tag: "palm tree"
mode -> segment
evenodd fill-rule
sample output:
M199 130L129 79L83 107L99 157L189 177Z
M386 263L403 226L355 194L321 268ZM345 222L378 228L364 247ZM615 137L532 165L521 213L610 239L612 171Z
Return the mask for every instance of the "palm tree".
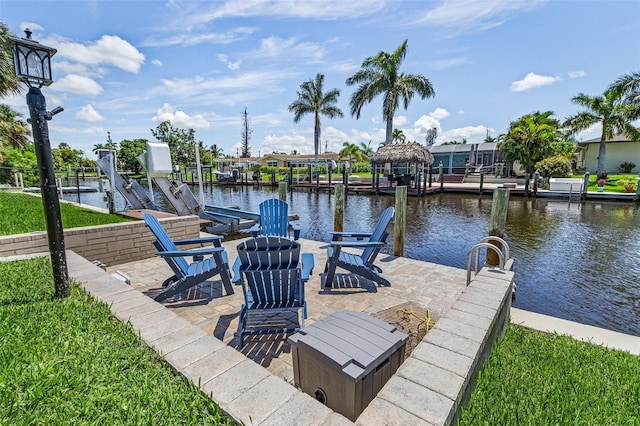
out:
M8 38L13 35L5 25L6 24L0 22L0 97L3 97L8 94L18 94L21 89L19 82L15 79L13 63L13 57L11 51L4 46L8 46Z
M371 139L368 143L362 142L360 142L359 150L363 153L363 155L369 158L375 153L371 147Z
M363 154L360 148L356 144L348 142L343 142L343 149L339 153L339 159L347 159L352 163L354 159L357 161L361 161L363 158Z
M626 134L632 141L640 141L640 132L630 123L639 117L639 109L637 105L626 101L623 91L616 89L611 89L604 92L603 96L589 96L585 94L579 94L571 100L586 109L566 119L563 127L567 128L570 134L585 130L593 125L600 123L602 127L599 151L597 171L598 177L606 172L605 167L606 141L611 139L618 134Z
M23 148L28 144L28 137L31 133L29 127L26 122L21 119L23 115L13 110L8 106L0 103L0 147L9 146Z
M404 133L401 129L397 129L397 128L393 130L392 135L392 141L395 142L405 142L406 138L406 137Z
M408 40L405 40L393 53L381 52L364 60L362 64L362 69L346 80L347 85L359 85L357 89L352 95L350 103L352 116L360 117L362 107L380 94L384 94L383 105L383 117L386 122L386 132L385 145L392 141L393 120L394 114L398 110L401 99L405 110L407 109L411 100L416 93L423 99L433 97L435 93L430 81L425 77L419 74L409 74L399 73L399 68L406 55Z
M640 72L635 72L630 74L626 74L620 77L613 83L609 86L609 90L616 90L620 91L627 96L626 101L630 103L640 103Z
M553 111L547 111L543 113L537 112L523 116L516 121L511 123L508 132L500 137L498 148L506 162L511 163L518 160L527 173L532 173L536 163L551 154L553 149L553 143L560 140L559 121L552 117Z
M318 73L314 80L310 80L306 81L300 85L300 89L297 93L298 99L289 105L288 110L294 113L294 122L298 123L304 115L311 113L314 115L314 161L317 168L320 146L320 140L321 130L320 115L324 115L330 118L343 117L343 113L336 105L341 90L333 89L324 94L323 90L324 74Z

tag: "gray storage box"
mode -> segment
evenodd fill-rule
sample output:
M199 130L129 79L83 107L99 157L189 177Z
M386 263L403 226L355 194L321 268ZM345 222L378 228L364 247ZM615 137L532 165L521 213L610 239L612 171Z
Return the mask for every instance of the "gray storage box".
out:
M295 384L303 391L353 421L357 418L399 367L403 359L408 336L397 330L394 326L363 313L350 311L339 311L320 320L289 337L292 352Z

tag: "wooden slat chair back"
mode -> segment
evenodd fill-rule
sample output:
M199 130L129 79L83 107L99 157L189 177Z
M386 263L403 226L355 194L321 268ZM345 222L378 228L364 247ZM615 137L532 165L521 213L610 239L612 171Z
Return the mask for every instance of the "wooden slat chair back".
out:
M325 265L326 279L324 288L332 288L336 269L338 267L371 280L381 285L389 286L390 282L381 275L382 270L373 263L384 245L389 234L386 230L394 216L395 211L394 207L388 207L381 215L375 227L371 233L349 232L333 232L331 241L327 251L327 261ZM356 254L341 250L344 248L356 248L362 250L360 254ZM344 241L350 238L354 238L359 241Z
M259 206L260 214L260 223L249 229L253 237L260 235L271 236L278 236L288 238L290 235L290 231L293 231L294 240L298 240L301 231L299 225L289 222L289 217L288 204L284 201L275 198L263 201Z
M300 258L300 244L286 238L270 236L260 236L240 243L237 247L239 263L239 271L242 276L242 285L246 303L241 306L238 333L241 348L244 343L244 336L248 334L286 333L298 330L304 323L306 316L306 302L304 296L304 281ZM251 327L247 326L250 312L263 312L278 310L282 311L302 308L302 320L298 322L266 321L262 324L251 321Z
M158 251L156 255L163 257L175 275L164 281L168 288L155 297L155 301L161 301L178 294L219 274L226 293L230 295L234 293L230 278L227 255L220 242L221 237L217 236L180 240L172 240L156 217L146 213L142 216L146 224L157 240L152 242ZM212 246L187 250L179 250L177 245L192 245L195 244L212 244ZM184 257L193 257L193 262L189 263ZM206 255L212 256L205 259Z

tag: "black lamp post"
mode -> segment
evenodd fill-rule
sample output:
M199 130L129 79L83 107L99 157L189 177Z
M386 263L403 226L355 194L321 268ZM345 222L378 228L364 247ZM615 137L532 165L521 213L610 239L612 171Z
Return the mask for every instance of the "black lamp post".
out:
M26 98L30 113L30 121L32 129L39 172L41 193L44 211L56 293L56 297L68 297L70 292L63 231L57 190L47 122L54 115L64 110L59 107L47 112L45 98L40 89L43 85L48 87L53 81L51 77L51 58L58 50L43 45L31 39L31 33L30 29L25 29L26 38L10 37L15 75L18 80L26 84L29 88Z

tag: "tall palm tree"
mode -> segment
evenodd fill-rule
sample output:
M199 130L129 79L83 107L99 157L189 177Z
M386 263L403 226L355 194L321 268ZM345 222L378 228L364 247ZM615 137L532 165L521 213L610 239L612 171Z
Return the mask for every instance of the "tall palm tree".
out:
M405 110L416 93L423 99L433 97L435 93L430 81L421 74L408 74L400 73L399 69L406 55L408 40L405 40L392 54L382 51L375 55L365 59L362 64L362 68L346 80L347 85L359 85L353 94L350 103L352 115L359 119L363 105L371 102L377 95L384 94L383 105L383 117L386 122L386 132L385 145L392 141L393 118L400 105L400 100Z
M392 141L395 142L405 142L406 138L406 137L404 133L401 129L397 129L397 128L393 130L392 135Z
M630 103L636 103L640 104L640 72L633 72L635 73L627 74L623 75L620 77L610 85L609 90L616 90L620 91L627 96L626 100Z
M288 108L290 112L294 112L294 122L298 123L305 114L314 114L314 161L317 167L320 148L320 142L321 128L320 115L324 115L330 118L343 117L343 113L336 105L341 90L336 89L332 89L325 93L323 92L324 74L318 73L315 78L304 82L300 85L300 89L297 93L298 99L290 104Z
M563 126L568 129L571 134L584 130L598 123L602 126L600 141L597 171L598 177L606 172L605 167L606 141L611 139L618 134L626 134L632 141L640 141L640 132L630 123L639 117L638 106L626 101L623 91L616 89L611 89L604 92L603 96L590 96L581 93L572 98L573 102L585 108L585 110L567 118Z

